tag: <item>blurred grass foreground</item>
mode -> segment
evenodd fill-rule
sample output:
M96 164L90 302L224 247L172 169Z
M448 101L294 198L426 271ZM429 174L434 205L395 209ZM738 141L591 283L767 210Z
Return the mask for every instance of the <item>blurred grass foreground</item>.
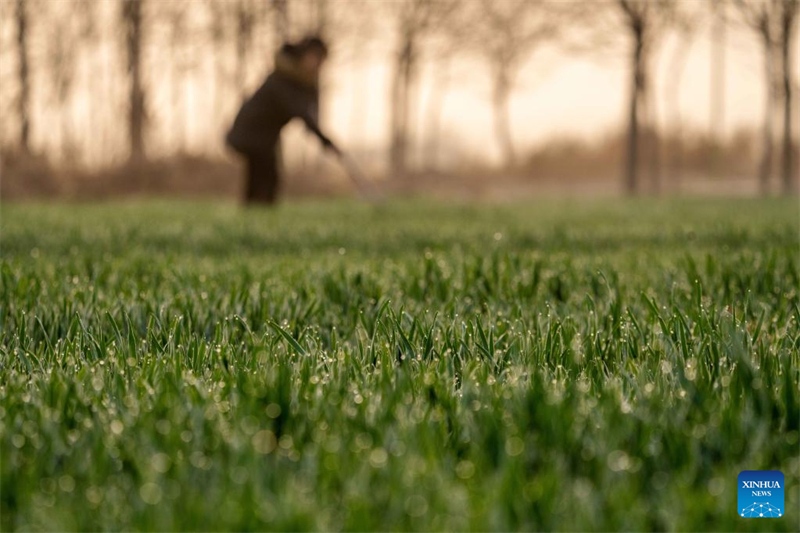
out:
M374 207L344 202L286 205L275 211L241 210L229 205L156 202L85 205L3 205L0 274L0 527L4 530L748 530L797 531L800 527L798 434L800 373L798 205L790 199L532 203L497 207L411 202ZM742 520L736 513L736 481L739 470L778 469L786 474L786 516L771 520Z

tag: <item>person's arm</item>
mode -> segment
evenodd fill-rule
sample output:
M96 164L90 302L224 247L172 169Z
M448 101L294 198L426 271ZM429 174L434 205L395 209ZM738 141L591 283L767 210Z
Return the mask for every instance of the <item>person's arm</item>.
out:
M282 106L291 117L297 117L304 121L307 128L319 138L324 147L337 155L341 155L341 152L331 139L322 132L318 122L318 95L315 91L313 95L309 92L283 79L276 79L275 88L276 94Z
M307 128L319 138L323 146L337 155L341 155L341 152L337 146L333 143L331 139L324 134L319 127L318 118L318 101L315 97L314 101L311 105L307 106L303 113L300 115Z
M308 129L316 135L320 140L323 146L337 155L341 155L341 152L331 139L324 134L320 129L318 123L311 117L305 114L302 118Z

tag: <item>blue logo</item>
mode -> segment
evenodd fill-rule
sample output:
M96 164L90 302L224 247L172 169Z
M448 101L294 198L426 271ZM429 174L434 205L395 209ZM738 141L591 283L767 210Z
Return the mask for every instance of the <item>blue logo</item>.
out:
M738 513L741 518L779 518L783 516L785 511L784 504L784 476L782 472L774 470L766 470L762 471L741 471L738 477Z

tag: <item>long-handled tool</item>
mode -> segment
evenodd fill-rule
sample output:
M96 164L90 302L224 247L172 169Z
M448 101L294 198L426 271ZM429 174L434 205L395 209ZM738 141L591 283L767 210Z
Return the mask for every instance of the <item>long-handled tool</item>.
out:
M343 152L338 152L338 158L347 175L355 185L358 190L360 195L367 200L374 203L379 202L383 200L383 195L374 181L367 178L353 159L348 155Z

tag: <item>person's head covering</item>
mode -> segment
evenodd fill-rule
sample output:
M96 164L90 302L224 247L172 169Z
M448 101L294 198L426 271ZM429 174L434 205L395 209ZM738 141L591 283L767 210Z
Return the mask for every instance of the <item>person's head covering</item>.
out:
M327 57L328 52L328 48L325 42L319 36L308 36L295 43L286 42L277 53L275 59L275 71L302 85L314 88L318 87L318 77L310 75L302 70L299 65L301 58L308 53L315 53L320 54L323 58Z
M301 52L301 54L312 52L320 54L323 57L327 57L328 53L328 46L319 36L313 35L312 36L308 36L301 40L297 45Z
M297 42L287 42L282 45L280 52L294 59L298 59L308 53L316 53L326 58L328 54L328 48L325 42L318 36L308 36Z

